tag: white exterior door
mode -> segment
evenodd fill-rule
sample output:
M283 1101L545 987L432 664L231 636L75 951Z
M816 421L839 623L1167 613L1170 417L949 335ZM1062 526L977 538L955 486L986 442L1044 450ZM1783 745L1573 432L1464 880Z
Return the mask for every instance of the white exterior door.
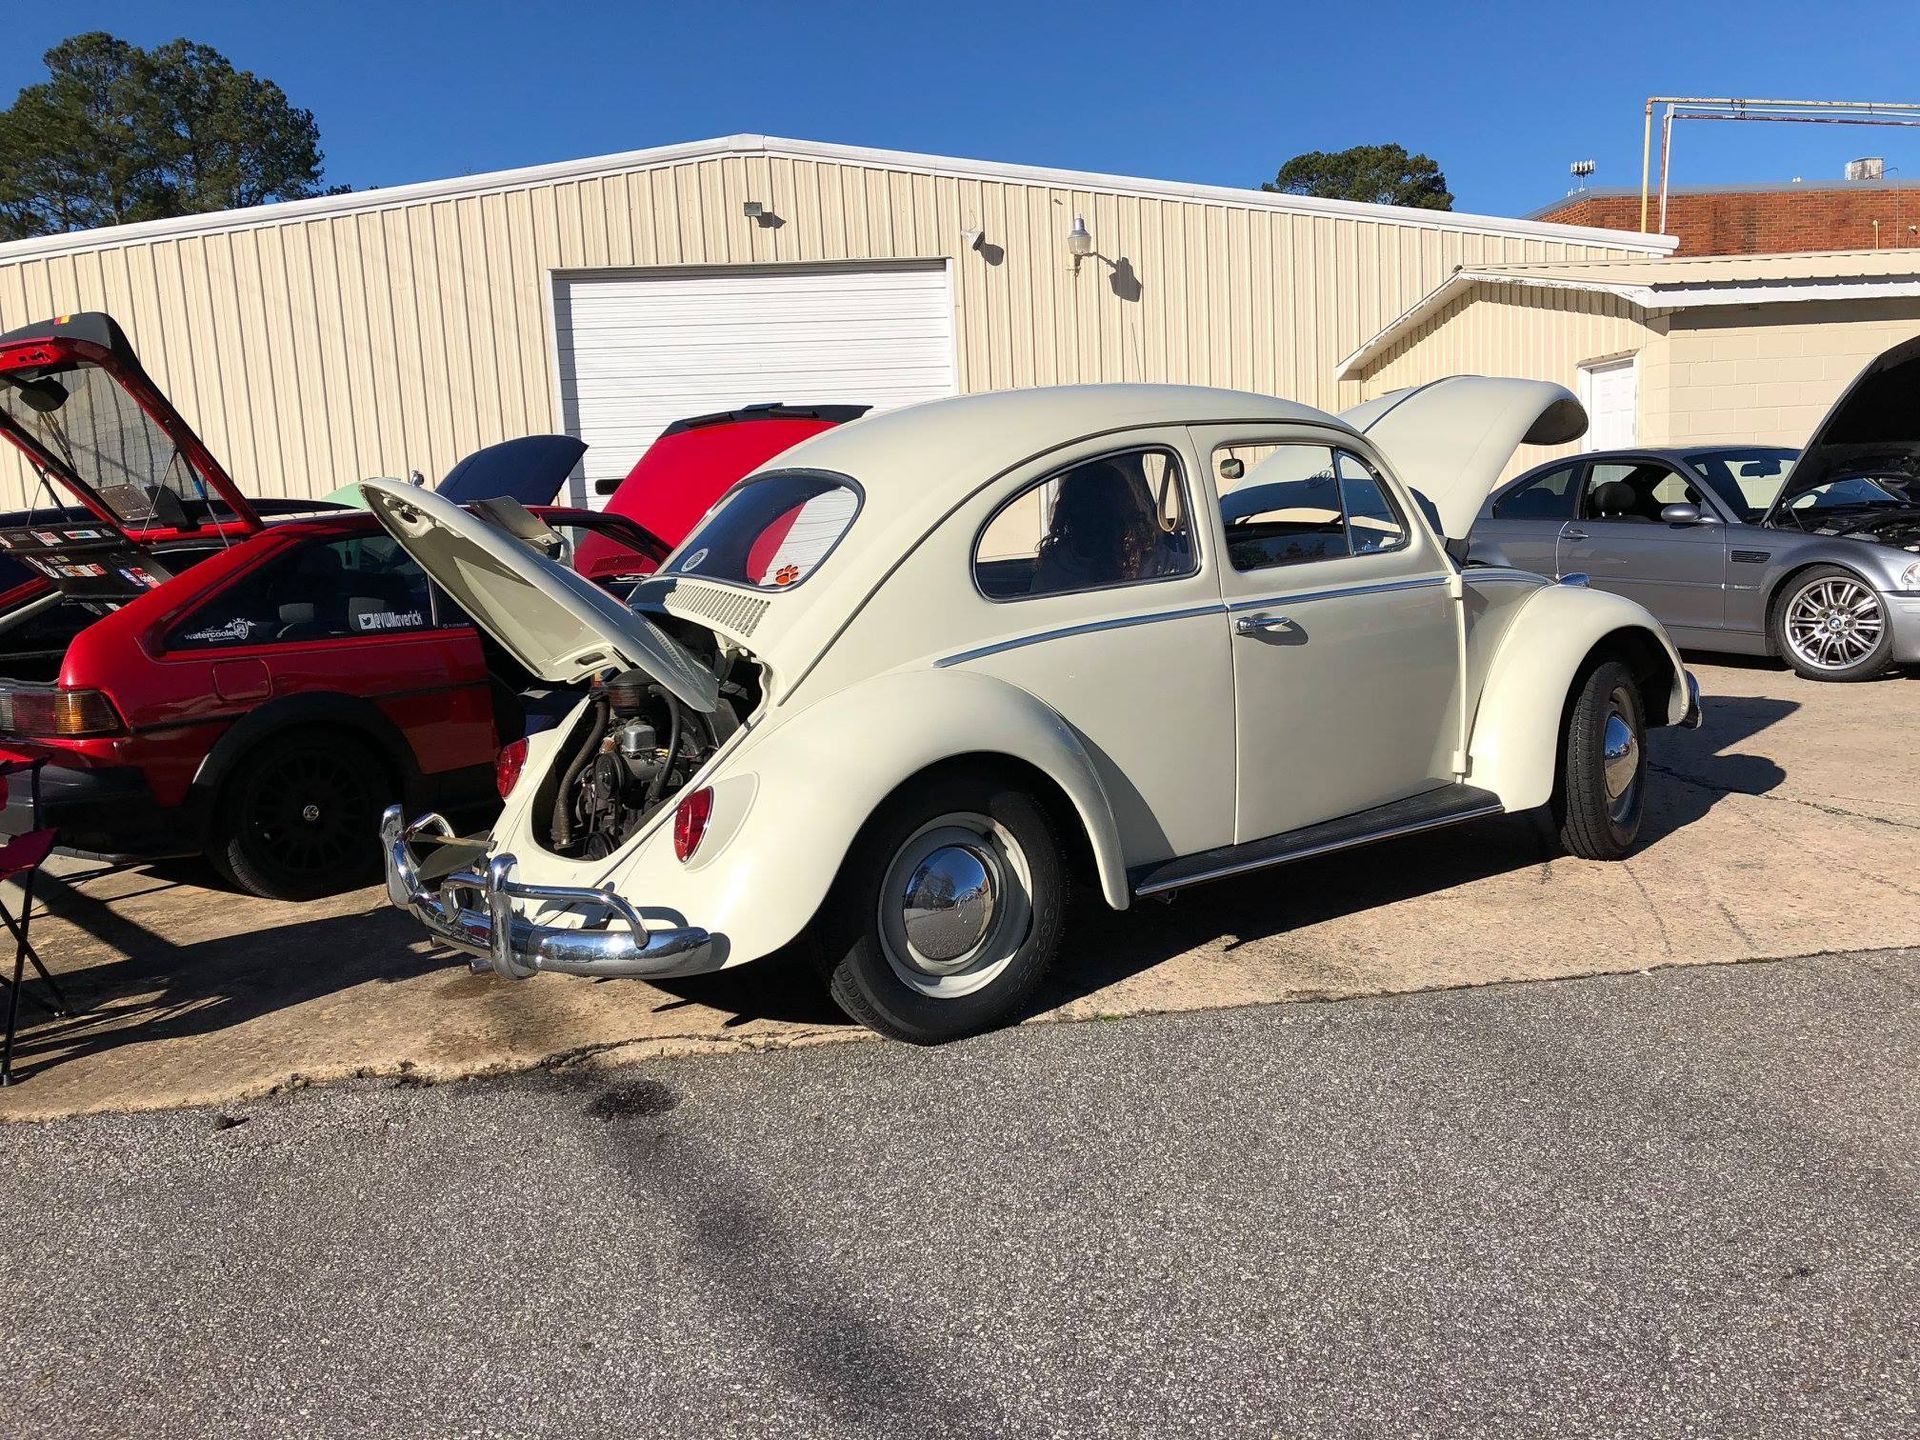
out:
M939 264L834 265L559 275L554 296L558 378L563 427L589 446L574 484L574 503L605 503L591 494L595 480L623 477L662 430L677 419L755 404L867 404L879 410L950 395L956 388L953 300L947 267Z
M1637 444L1637 358L1628 358L1585 366L1580 369L1580 396L1590 421L1583 448L1589 451L1629 448Z

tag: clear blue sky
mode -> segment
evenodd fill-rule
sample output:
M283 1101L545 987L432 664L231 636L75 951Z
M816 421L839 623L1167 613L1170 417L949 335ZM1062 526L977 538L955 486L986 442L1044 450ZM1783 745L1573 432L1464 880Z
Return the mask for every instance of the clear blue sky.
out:
M284 3L67 4L11 6L0 28L0 104L44 73L38 55L63 36L98 27L146 45L184 34L273 79L318 117L330 181L384 186L742 131L1228 185L1255 185L1297 151L1393 139L1439 159L1463 210L1521 214L1564 193L1568 161L1589 156L1600 163L1594 184L1637 187L1642 103L1649 93L1920 101L1920 3L1551 3L1308 5L968 0L946 5L732 4ZM1677 127L1676 184L1837 176L1848 157L1883 153L1904 177L1920 180L1920 131L1697 123Z

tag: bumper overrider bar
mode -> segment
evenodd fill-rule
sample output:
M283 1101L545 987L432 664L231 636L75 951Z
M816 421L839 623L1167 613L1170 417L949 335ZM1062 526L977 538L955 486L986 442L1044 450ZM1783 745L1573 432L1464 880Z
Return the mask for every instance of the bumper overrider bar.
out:
M416 843L432 847L458 842L448 821L436 813L408 822L398 804L385 810L380 824L387 890L392 903L413 913L438 939L468 953L471 968L522 980L542 971L601 977L645 977L697 972L707 967L714 944L709 932L695 927L648 929L632 906L609 889L532 885L511 880L516 858L503 853L485 861L484 868L456 869L430 882L422 877L423 858L415 853ZM599 912L610 922L603 929L538 925L515 913L514 901L529 901Z

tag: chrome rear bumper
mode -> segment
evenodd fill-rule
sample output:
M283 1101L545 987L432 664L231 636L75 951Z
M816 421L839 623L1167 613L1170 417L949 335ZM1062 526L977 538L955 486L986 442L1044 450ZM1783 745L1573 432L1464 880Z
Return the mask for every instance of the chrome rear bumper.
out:
M450 824L436 813L408 822L398 805L387 808L380 823L388 894L394 904L413 913L437 938L468 953L472 968L522 980L542 971L601 977L657 977L697 973L714 967L714 942L707 931L693 927L648 930L632 906L609 889L543 886L512 881L513 855L494 855L482 869L455 870L430 887L421 877L421 858L414 853L415 842L441 843L455 839ZM605 928L579 928L537 925L515 912L514 900L583 909Z

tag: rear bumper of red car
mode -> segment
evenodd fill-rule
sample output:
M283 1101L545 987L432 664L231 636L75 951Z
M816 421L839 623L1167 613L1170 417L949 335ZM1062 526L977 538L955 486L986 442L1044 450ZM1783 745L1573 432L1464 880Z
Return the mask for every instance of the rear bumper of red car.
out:
M57 829L59 850L114 859L151 858L196 853L199 842L187 815L155 804L145 773L136 767L74 768L50 764L40 769L40 824ZM21 834L35 827L30 779L24 774L10 778L0 828L10 834Z

